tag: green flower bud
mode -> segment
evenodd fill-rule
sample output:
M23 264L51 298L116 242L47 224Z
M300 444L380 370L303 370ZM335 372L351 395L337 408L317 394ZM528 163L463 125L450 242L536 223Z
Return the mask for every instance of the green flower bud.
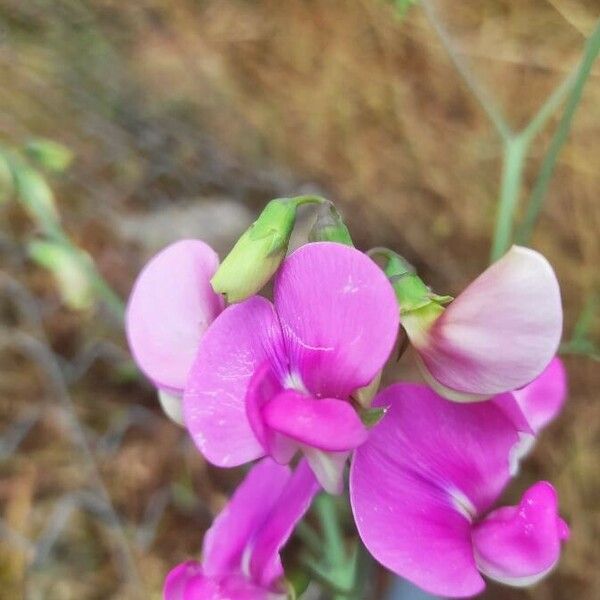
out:
M350 246L354 246L348 229L344 223L338 211L332 203L328 203L328 206L324 206L320 211L316 221L309 235L310 242L325 241L335 242Z
M39 165L45 169L56 172L63 172L71 163L73 158L73 154L68 148L61 144L51 140L45 139L38 139L30 142L26 145L25 150L26 154Z
M257 219L241 237L221 264L211 281L214 290L224 295L229 303L239 302L257 293L270 279L277 270L286 255L291 234L295 223L298 205L314 202L325 202L322 198L314 196L302 196L294 198L281 198L270 201Z
M42 241L34 241L28 246L29 254L33 261L52 272L55 278L64 302L68 307L77 310L86 310L92 306L94 294L93 285L89 274L92 263L91 258L85 252L59 243Z

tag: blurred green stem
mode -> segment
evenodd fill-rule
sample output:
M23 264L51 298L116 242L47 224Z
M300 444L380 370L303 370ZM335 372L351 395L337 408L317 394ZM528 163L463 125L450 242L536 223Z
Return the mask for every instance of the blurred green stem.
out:
M574 78L574 83L569 95L564 111L543 162L537 179L535 183L523 222L517 233L516 240L520 243L527 243L529 240L543 206L544 201L559 153L567 139L575 112L580 102L584 86L591 72L592 67L600 52L600 21L587 42L582 60ZM535 118L530 124L527 129L534 125Z
M494 235L491 252L491 262L498 259L509 249L512 239L512 232L514 213L516 209L521 189L526 154L528 147L527 140L521 134L508 139L504 145L503 170Z

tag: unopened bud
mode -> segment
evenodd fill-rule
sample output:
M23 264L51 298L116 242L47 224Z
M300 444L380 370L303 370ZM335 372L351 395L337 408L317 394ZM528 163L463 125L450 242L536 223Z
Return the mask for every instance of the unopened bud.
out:
M281 198L270 201L257 219L241 237L221 264L211 281L214 290L224 295L229 303L239 302L257 293L270 279L277 270L286 255L290 238L295 222L298 205L312 202L325 202L322 198L311 196L302 196L294 198Z

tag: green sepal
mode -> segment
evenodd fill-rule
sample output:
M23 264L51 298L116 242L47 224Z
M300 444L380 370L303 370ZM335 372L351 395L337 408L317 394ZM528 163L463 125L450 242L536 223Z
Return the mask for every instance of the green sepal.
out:
M363 408L359 410L359 415L362 422L365 426L369 428L374 426L380 422L385 415L389 407L378 407L376 408Z
M354 245L350 233L341 216L333 204L329 202L319 213L316 221L309 234L309 241L313 242L324 241L335 242L353 247Z

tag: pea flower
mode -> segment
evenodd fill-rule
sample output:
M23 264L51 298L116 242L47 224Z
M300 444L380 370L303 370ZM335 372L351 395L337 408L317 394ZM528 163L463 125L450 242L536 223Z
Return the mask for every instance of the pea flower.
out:
M167 415L181 424L181 397L202 336L210 324L223 309L223 299L213 291L209 281L219 265L218 256L207 244L198 240L181 240L170 245L161 251L148 262L137 278L129 299L126 314L126 332L130 348L137 364L159 391L159 398Z
M280 465L267 458L256 464L237 489L225 509L221 512L205 535L203 543L202 562L189 561L176 566L167 576L164 587L164 600L284 600L287 596L282 578L284 574L279 552L306 511L319 487L310 469L302 460L293 473L285 466Z
M385 566L431 593L449 597L471 596L482 591L486 585L481 575L515 586L530 585L548 573L559 560L561 540L568 538L568 527L558 515L556 492L548 482L538 482L526 491L519 505L489 511L510 478L509 453L518 440L517 430L503 410L492 402L461 404L449 402L426 387L413 384L396 384L380 392L373 405L389 407L385 417L374 429L368 441L355 451L350 476L351 503L360 536L372 555Z
M305 455L321 484L329 491L339 491L345 462L349 452L365 441L368 431L351 402L352 392L370 383L378 374L391 352L397 333L399 317L393 289L382 271L364 254L349 246L330 242L318 242L302 246L284 261L274 282L274 304L261 297L253 297L225 309L213 323L201 340L196 360L191 370L183 398L184 422L196 445L208 461L222 467L236 466L266 455L285 465L298 450Z
M415 304L416 309L403 311L402 323L419 357L423 373L428 383L442 395L455 401L473 401L516 389L528 384L542 372L556 353L562 331L562 310L559 286L552 268L544 257L536 251L514 245L506 255L487 269L474 281L446 308L434 300Z

